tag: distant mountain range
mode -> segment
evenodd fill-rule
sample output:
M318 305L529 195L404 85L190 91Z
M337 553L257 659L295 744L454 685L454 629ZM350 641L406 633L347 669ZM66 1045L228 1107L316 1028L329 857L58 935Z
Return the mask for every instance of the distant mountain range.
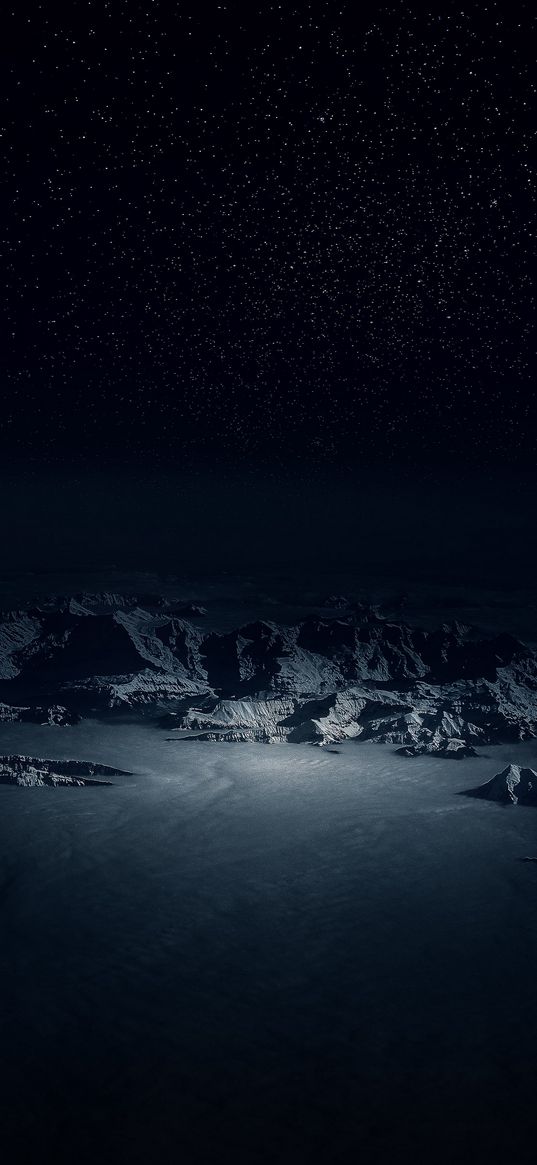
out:
M393 743L410 756L420 752L457 757L471 754L476 746L537 736L537 654L508 633L485 638L458 621L428 631L382 617L378 608L361 603L339 613L310 616L293 625L254 620L226 634L203 629L203 608L198 602L181 603L153 594L80 593L52 597L41 605L2 613L0 620L0 719L60 724L115 710L153 709L165 728L195 733L202 740L332 743L352 738Z

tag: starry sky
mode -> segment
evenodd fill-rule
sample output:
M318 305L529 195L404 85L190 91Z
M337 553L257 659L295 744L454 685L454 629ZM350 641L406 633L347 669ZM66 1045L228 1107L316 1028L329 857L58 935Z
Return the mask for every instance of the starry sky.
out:
M440 461L489 465L532 461L537 418L534 395L535 86L535 18L532 4L470 3L360 5L350 1L210 3L169 0L74 0L65 7L43 1L4 12L4 186L2 457L93 464L122 459L158 465L380 466Z

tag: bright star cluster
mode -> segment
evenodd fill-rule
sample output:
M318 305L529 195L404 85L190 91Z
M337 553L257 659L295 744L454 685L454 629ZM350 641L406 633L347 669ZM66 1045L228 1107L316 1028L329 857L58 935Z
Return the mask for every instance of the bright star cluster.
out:
M185 0L79 0L64 9L44 2L14 9L7 19L9 61L3 130L7 232L3 265L5 287L4 434L9 448L30 454L130 455L174 460L203 459L340 462L433 456L512 457L529 450L534 430L535 303L532 276L535 254L535 19L532 6L465 3L368 5L362 11L354 2L201 4Z

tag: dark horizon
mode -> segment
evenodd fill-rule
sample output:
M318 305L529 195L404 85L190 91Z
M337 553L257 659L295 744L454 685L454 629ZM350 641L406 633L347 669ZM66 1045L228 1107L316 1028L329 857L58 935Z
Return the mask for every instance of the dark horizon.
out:
M304 573L355 570L357 585L375 575L381 581L428 578L507 589L530 588L537 563L532 474L451 473L369 469L351 474L316 467L310 473L236 469L225 473L220 467L193 472L134 466L119 468L4 468L0 478L4 496L11 499L0 515L0 536L4 550L3 574L13 576L19 570L57 571L115 565L118 569L219 573L253 570L270 576L278 567Z

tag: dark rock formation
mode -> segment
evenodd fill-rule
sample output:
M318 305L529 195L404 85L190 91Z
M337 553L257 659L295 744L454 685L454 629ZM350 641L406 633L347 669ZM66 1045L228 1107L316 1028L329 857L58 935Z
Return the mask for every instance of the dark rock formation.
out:
M422 755L426 755L433 756L445 759L462 759L470 757L475 757L478 755L473 747L461 740L453 739L445 743L435 741L431 741L418 745L410 746L406 746L396 749L396 754L408 757L414 757Z
M523 739L537 734L537 656L510 634L480 638L462 623L449 623L431 631L381 618L371 605L335 617L311 616L292 626L259 619L227 633L207 632L177 614L177 605L153 595L139 596L104 593L63 597L54 605L4 613L0 621L0 719L36 719L40 722L70 722L79 715L111 709L166 706L176 717L172 726L210 734L210 738L331 743L354 737L394 744L416 756L417 751L449 756L472 755L476 745Z
M100 785L111 785L111 781L96 778L131 774L122 770L96 763L72 760L49 760L21 755L0 756L0 784L6 784L30 787L39 787L43 786L58 787L71 786L78 787Z
M515 764L509 764L506 768L496 775L490 780L477 788L466 791L466 795L485 799L505 804L537 806L537 772L529 767L521 767Z

